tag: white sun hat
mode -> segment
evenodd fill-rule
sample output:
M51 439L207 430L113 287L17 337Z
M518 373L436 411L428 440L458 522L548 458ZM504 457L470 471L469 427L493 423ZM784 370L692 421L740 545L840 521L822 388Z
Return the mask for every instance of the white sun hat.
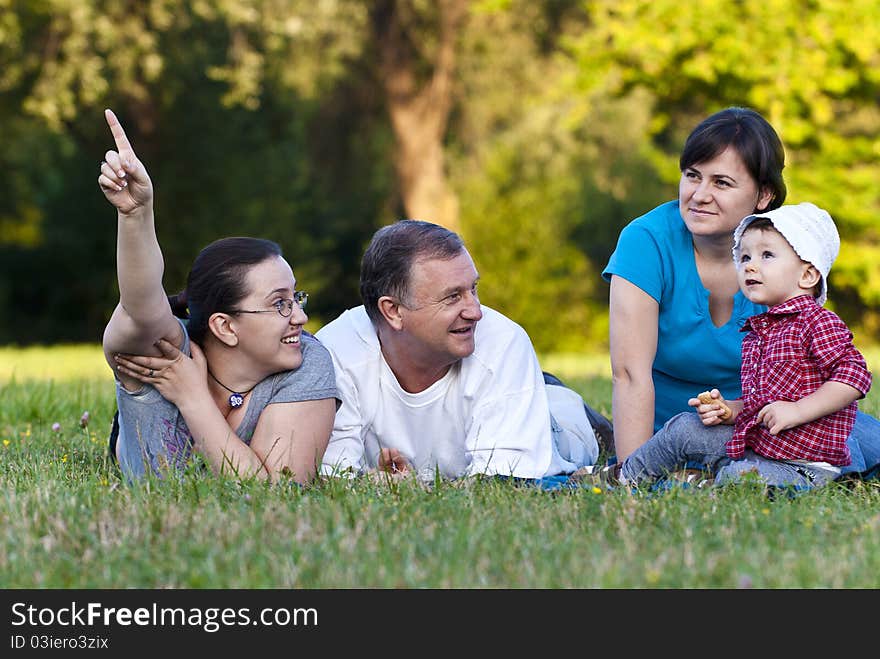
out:
M824 305L827 298L827 277L840 249L840 238L833 219L828 212L809 202L794 205L784 205L775 210L748 215L741 221L734 233L733 259L739 264L741 237L747 226L757 219L762 218L769 219L777 231L782 234L801 259L814 265L821 274L821 292L817 299L819 306Z

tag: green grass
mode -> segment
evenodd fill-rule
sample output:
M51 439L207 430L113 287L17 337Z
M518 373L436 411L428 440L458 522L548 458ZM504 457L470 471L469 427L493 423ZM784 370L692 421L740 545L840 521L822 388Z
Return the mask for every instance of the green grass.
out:
M14 346L0 347L0 384L13 380L20 382L49 380L68 382L75 380L98 378L108 382L112 380L111 370L104 359L101 347L95 344L72 344L47 347L35 347L19 348Z
M659 494L592 491L542 492L492 480L461 486L441 482L429 491L406 482L396 486L328 480L308 489L217 479L197 471L167 482L127 487L107 459L105 441L114 405L112 379L97 347L0 350L0 535L0 587L9 588L472 588L877 588L880 584L880 483L840 484L794 497L769 497L757 483L705 491L681 490ZM596 358L545 356L541 364L576 387L600 410L610 410L610 379ZM861 407L869 413L880 413L880 399L871 395ZM79 426L82 413L91 413L88 428Z

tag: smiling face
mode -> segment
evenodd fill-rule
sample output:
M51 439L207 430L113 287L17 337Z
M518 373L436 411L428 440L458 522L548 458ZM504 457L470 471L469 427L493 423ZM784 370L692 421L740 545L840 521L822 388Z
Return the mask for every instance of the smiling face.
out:
M255 365L261 367L267 374L298 368L302 362L301 336L302 326L309 318L295 301L288 318L278 312L279 307L286 312L295 293L296 280L289 264L281 256L267 259L251 267L246 276L246 288L250 293L235 306L239 310L232 315L241 346Z
M467 250L463 250L452 259L429 258L416 260L411 266L407 300L403 300L400 306L401 326L416 360L437 368L448 366L473 353L475 347L474 336L477 323L483 316L476 289L479 275Z
M732 234L742 218L758 210L764 210L772 198L770 190L759 190L757 183L746 167L742 159L733 147L729 147L709 161L693 164L682 171L679 189L679 200L680 212L689 231L695 236L732 238Z
M809 263L802 260L783 236L775 228L767 227L748 227L741 237L737 274L740 287L743 293L750 301L770 307L804 294L814 294L814 290L821 277L817 269Z

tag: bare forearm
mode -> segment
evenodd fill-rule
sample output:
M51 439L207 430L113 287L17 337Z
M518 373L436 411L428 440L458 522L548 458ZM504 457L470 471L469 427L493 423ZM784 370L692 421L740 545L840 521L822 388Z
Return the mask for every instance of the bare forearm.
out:
M274 480L282 475L304 485L311 481L323 459L333 427L336 408L335 399L329 399L271 404L264 410L252 437L249 447L265 463L265 467Z
M156 235L152 207L140 208L130 215L118 213L117 250L117 271L121 305L135 322L149 322L159 315L167 303L166 295L162 283L164 268L164 261Z
M271 476L259 456L235 434L213 402L210 398L200 402L194 401L185 408L181 408L181 412L194 439L194 450L204 458L215 473L233 475L243 479L255 477L261 480L268 480Z
M612 397L612 410L616 452L618 460L622 461L631 453L653 436L654 405L654 391L652 383L648 382L640 384L633 381L619 381L614 383Z
M616 453L619 460L623 460L653 435L654 408L655 394L652 376L652 366L656 353L658 338L659 305L656 301L632 283L618 276L613 276L611 283L609 306L609 341L613 381L612 408Z

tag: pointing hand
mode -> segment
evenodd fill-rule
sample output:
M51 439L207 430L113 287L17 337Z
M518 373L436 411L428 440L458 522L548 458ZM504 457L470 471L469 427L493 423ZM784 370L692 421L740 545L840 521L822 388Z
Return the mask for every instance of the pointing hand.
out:
M147 207L152 203L153 193L152 183L145 168L136 155L123 129L116 116L110 109L105 109L105 117L115 141L116 151L108 150L101 165L98 183L105 196L118 210L121 214L130 214L142 207Z

